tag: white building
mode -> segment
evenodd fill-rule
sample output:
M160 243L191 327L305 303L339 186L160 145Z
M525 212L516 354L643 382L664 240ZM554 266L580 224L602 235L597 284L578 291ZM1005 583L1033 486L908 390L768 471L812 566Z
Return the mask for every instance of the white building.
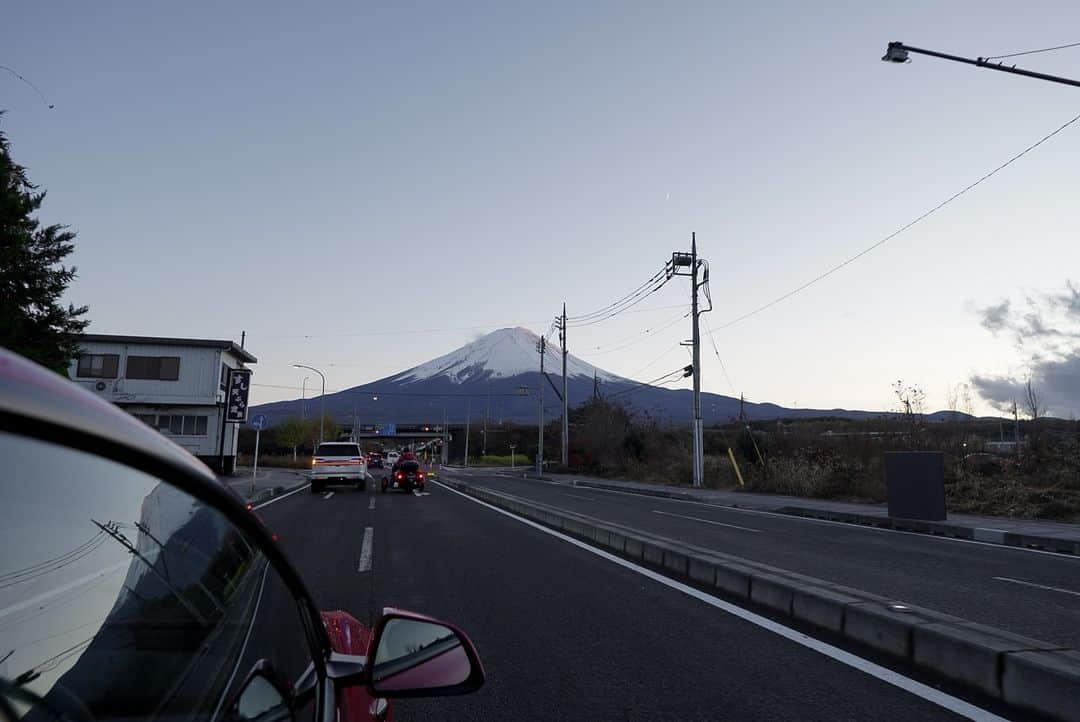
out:
M258 359L231 341L88 334L81 337L82 355L73 361L68 369L70 378L152 426L217 470L222 465L221 452L222 424L228 369L246 368L245 364L254 364ZM235 463L238 424L226 424L223 453L226 472L231 473Z

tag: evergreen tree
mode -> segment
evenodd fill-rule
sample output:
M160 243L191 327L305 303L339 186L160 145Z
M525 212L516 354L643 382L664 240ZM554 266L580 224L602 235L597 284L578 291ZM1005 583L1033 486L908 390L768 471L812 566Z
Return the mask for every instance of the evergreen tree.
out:
M79 353L79 336L90 322L82 318L88 307L63 306L59 299L76 274L76 268L62 266L62 261L72 252L75 233L62 225L41 226L34 214L39 209L46 194L29 181L24 168L13 161L7 137L0 131L0 345L60 373L66 374L69 361Z

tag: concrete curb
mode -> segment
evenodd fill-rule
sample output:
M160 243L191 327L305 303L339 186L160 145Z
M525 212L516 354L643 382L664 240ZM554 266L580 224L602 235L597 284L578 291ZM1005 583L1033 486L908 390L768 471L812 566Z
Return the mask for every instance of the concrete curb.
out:
M1080 722L1080 653L948 615L771 566L676 541L455 480L442 479L440 483L505 510L580 539L714 593L720 593L738 603L748 603L832 633L1005 702L1055 719Z
M808 507L788 505L771 509L761 509L774 513L918 533L979 541L998 545L1040 549L1047 551L1080 555L1080 540L1072 540L1036 535L1014 533L998 529L966 526L957 524L885 517L880 515L833 511ZM700 498L691 493L676 491L645 489L595 481L571 480L567 485L685 501L703 502ZM735 508L753 508L720 503L714 505ZM555 483L563 482L547 479Z

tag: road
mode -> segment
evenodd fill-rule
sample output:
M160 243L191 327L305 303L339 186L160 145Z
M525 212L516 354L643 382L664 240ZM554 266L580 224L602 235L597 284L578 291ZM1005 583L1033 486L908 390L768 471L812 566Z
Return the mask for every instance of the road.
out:
M480 472L456 473L455 478L564 509L874 593L1071 648L1080 648L1080 558L1036 551L773 514L527 480L506 472Z
M301 492L274 500L259 511L304 577L322 609L345 609L369 624L383 606L400 606L455 621L471 635L484 662L489 680L481 691L467 697L398 701L396 719L496 719L500 720L617 719L862 720L962 719L928 698L941 693L915 683L914 694L866 673L860 659L855 668L722 610L627 567L433 483L427 497L338 490L332 495ZM945 694L943 704L963 704Z

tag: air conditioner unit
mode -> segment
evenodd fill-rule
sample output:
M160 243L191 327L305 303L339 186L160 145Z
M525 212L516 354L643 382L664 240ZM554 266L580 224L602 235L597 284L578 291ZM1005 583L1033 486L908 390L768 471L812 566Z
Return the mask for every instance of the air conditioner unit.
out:
M94 387L97 392L104 392L108 388L108 384L104 381L97 381Z

